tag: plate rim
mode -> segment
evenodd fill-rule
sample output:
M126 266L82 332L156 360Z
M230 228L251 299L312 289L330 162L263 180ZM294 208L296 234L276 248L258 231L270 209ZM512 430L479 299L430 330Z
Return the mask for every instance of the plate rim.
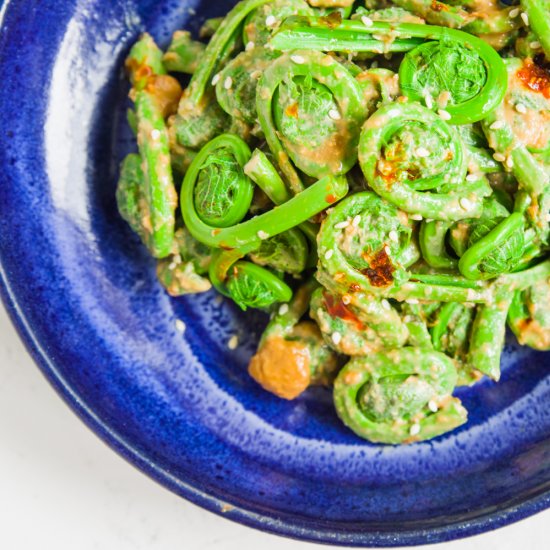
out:
M0 296L11 321L30 356L49 383L68 406L93 433L120 456L144 474L175 494L217 515L260 531L303 541L336 545L343 547L392 547L439 543L468 537L496 529L524 519L550 507L550 488L518 504L496 509L473 519L461 521L437 527L421 528L398 532L384 531L350 531L344 534L332 528L324 529L270 516L232 503L229 499L225 501L201 491L191 484L177 478L142 454L119 433L108 426L85 402L84 398L78 394L62 376L33 332L32 327L25 318L23 310L10 286L9 279L4 268L0 249Z

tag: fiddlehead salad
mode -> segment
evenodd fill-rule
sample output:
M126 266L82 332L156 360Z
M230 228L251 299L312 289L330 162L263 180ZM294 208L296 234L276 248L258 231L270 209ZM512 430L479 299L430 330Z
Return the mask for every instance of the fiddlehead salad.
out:
M334 406L341 421L362 439L394 445L432 439L463 425L468 413L453 393L456 387L501 378L500 362L507 325L521 344L543 351L550 350L550 7L547 0L521 0L521 7L501 4L495 0L359 2L348 0L242 0L224 17L205 21L198 36L179 29L163 52L147 33L132 48L125 64L131 81L129 122L137 139L137 152L124 157L116 197L119 213L156 259L158 279L172 298L216 289L242 309L259 309L272 315L248 368L253 380L281 399L297 399L312 385L332 386Z

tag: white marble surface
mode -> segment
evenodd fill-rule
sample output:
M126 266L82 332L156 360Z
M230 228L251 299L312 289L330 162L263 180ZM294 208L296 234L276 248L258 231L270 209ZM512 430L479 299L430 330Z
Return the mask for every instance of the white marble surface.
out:
M79 421L54 392L33 364L0 304L0 548L12 550L93 550L170 550L174 549L199 550L213 549L228 550L290 550L322 548L326 547L282 539L243 527L205 511L173 495L133 468L107 447ZM550 510L515 525L470 539L445 544L445 550L515 550L522 548L529 550L548 548Z

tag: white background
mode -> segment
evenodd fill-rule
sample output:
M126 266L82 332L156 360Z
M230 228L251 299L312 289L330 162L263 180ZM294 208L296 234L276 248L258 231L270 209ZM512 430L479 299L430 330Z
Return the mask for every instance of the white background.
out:
M314 550L328 547L287 540L255 531L211 514L173 495L136 470L107 447L80 422L49 386L24 349L0 303L0 548L8 550L176 550L259 550ZM536 550L548 548L550 510L511 526L473 538L428 548L451 550Z

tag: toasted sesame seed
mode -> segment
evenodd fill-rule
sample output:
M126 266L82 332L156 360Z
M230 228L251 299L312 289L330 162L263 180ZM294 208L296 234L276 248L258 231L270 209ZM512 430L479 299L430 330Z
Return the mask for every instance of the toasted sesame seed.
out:
M442 109L439 109L438 112L439 117L443 120L446 121L451 119L452 117L450 113L449 112Z
M538 41L534 41L529 44L529 45L531 49L537 50L541 48L541 43Z
M427 149L423 147L420 147L416 149L416 155L421 158L429 157L430 153Z
M265 240L269 238L270 236L268 233L262 230L261 230L257 232L257 235L260 239Z
M388 300L384 299L381 301L381 305L383 309L387 310L391 310L391 306Z
M394 242L398 242L399 238L397 231L393 230L391 230L388 235L390 240Z
M348 295L344 295L343 294L342 301L344 305L348 305L350 304L352 300L350 296Z
M518 113L522 114L526 114L527 113L527 109L525 105L520 103L519 103L515 105L515 109Z
M418 214L414 214L410 216L412 220L417 221L422 221L423 219L422 215Z
M529 26L529 18L527 13L526 12L522 12L521 15L521 17L523 21L526 26Z
M305 59L303 56L297 55L293 55L291 56L290 57L291 61L295 63L296 64L300 65L304 64L306 60Z
M498 120L496 121L490 125L490 129L493 130L497 130L502 129L505 125L504 121Z
M518 8L513 8L509 13L509 17L512 18L516 18L520 13L520 9Z
M230 350L234 350L238 347L239 343L239 341L238 336L234 335L229 339L227 346Z
M436 412L438 411L438 407L436 403L432 400L431 399L428 403L428 407L430 411L435 413Z
M475 174L469 174L466 176L466 180L469 182L474 182L478 180L479 179L479 175Z
M249 41L246 45L245 49L246 51L250 51L254 49L255 47L255 43L253 41Z
M276 25L277 21L276 17L272 15L269 15L266 19L265 23L267 27L272 27Z
M419 424L417 423L416 423L412 425L409 432L411 436L415 436L419 434L421 429Z
M331 109L328 114L331 119L336 120L340 120L341 118L341 116L340 112L336 109Z
M433 99L431 95L432 94L427 93L424 97L425 102L426 106L428 109L432 109L433 107Z
M391 253L391 250L389 246L387 245L384 247L384 251L388 257Z
M470 200L464 197L459 200L460 207L465 210L468 210L472 208L473 204Z
M214 86L220 81L221 77L221 76L218 72L213 78L211 82L212 85Z
M342 339L342 335L338 332L334 332L331 337L332 340L335 345L341 344L340 343Z
M495 153L494 155L493 153L493 158L498 162L505 162L506 158L505 156L499 153Z
M325 256L324 256L326 260L330 260L332 257L334 253L334 251L332 250L328 250L325 254Z
M508 156L506 160L506 166L509 168L513 168L514 164L514 161L512 157L510 156Z
M359 225L361 221L361 215L357 215L353 218L352 222L352 226L356 227L359 226Z
M231 89L233 82L232 78L229 76L225 79L224 84L224 88L227 90Z
M370 18L366 16L362 16L361 18L361 22L362 22L364 26L368 28L373 26L373 20Z
M349 220L345 220L347 221L343 221L336 224L334 226L335 229L343 229L349 226L350 224Z
M285 303L281 305L278 311L279 315L285 315L289 310L289 305Z
M159 130L155 129L154 128L151 132L151 139L155 141L159 140L161 135L161 133Z
M184 333L186 329L186 325L182 320L178 319L176 319L175 323L175 327L177 331L183 334Z

